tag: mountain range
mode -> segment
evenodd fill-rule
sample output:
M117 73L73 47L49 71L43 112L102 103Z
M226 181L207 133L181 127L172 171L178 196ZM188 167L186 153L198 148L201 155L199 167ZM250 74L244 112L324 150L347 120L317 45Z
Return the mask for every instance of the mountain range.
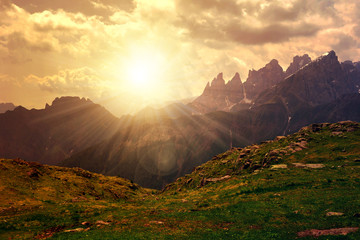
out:
M260 88L257 94L254 90L251 95L252 101L240 92L231 91L233 85L241 87L240 79L238 74L225 85L221 73L213 80L212 85L208 84L201 96L188 105L178 108L193 109L201 98L211 106L219 107L230 112L216 111L198 115L190 115L188 111L178 118L166 118L160 117L145 124L130 124L131 127L118 132L112 138L72 156L63 162L63 166L76 166L101 173L126 177L146 187L161 188L178 177L190 172L195 167L207 161L209 157L235 146L244 146L274 138L276 136L292 133L311 123L322 122L334 122L342 120L349 120L360 121L360 99L359 88L360 72L356 65L350 62L340 63L334 51L309 62L309 56L296 57L285 73L274 59L263 68L256 72L252 71L247 81L254 84ZM233 111L225 104L227 99L233 101L234 106L243 105L243 110ZM260 84L265 81L266 77L273 79L265 86ZM245 81L242 88L248 85ZM282 77L278 81L275 76ZM262 76L257 78L253 76Z
M19 106L13 111L0 114L0 125L8 127L0 129L0 157L11 158L19 157L26 160L71 167L79 167L102 174L125 177L143 186L160 189L177 178L189 173L197 166L205 162L213 156L235 146L240 147L268 140L280 135L290 134L311 123L322 122L334 122L344 120L360 121L360 96L359 92L360 80L360 71L359 64L348 61L340 63L334 51L330 52L312 61L308 55L296 56L285 72L276 60L272 60L259 70L250 70L247 79L243 84L238 73L226 84L221 73L205 87L203 94L189 104L176 104L160 109L146 108L134 116L125 116L120 119L116 118L102 107L88 100L75 97L64 97L55 99L53 103L40 110L28 110Z

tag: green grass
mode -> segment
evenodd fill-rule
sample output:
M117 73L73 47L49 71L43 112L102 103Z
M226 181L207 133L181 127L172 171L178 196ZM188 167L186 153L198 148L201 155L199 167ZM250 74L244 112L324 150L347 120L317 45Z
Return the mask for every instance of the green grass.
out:
M31 239L41 236L48 236L52 239L295 239L298 232L311 229L325 229L360 226L360 218L354 214L360 213L360 163L354 160L360 159L360 132L359 125L354 123L339 123L325 126L318 132L312 132L308 127L287 138L241 149L236 148L217 156L194 171L170 185L162 192L144 189L120 178L110 178L86 172L81 170L50 167L41 170L43 174L39 179L29 179L26 175L29 166L12 164L11 160L1 160L1 190L8 196L2 196L0 219L0 239ZM360 231L343 236L322 236L317 239L360 239ZM292 163L320 163L326 166L318 169L293 167ZM292 153L287 147L292 145L302 139L307 142L306 147ZM229 179L201 184L206 179L225 176L230 175ZM287 164L287 168L274 170L269 167L273 164ZM91 228L83 232L65 232L67 229ZM343 212L342 216L326 216L326 212ZM95 225L98 220L108 222L109 225ZM333 131L343 131L342 135L334 136ZM269 154L275 150L284 150L283 153ZM16 180L9 178L17 172ZM81 222L89 222L89 226L83 226ZM355 127L355 131L346 131ZM302 239L315 239L310 237Z

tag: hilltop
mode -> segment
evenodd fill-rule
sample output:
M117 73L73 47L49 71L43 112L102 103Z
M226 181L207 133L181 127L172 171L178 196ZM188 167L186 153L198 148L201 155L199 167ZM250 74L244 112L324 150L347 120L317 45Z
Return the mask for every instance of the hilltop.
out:
M291 239L323 235L327 239L338 239L340 234L347 234L345 239L360 239L359 224L360 206L358 197L360 193L360 123L345 121L332 124L328 123L312 124L289 136L279 136L273 140L240 148L233 148L226 152L216 156L187 175L166 186L162 191L144 189L124 179L106 177L76 168L72 169L42 166L17 160L1 160L1 190L6 193L0 215L0 238L44 239L52 235L52 239L178 239ZM117 198L110 192L105 190L107 185L96 179L104 181L112 186L119 186L118 192L121 197ZM29 201L21 203L22 194L27 199L36 199L42 207L27 208ZM98 200L89 184L90 180L98 193L104 190L104 197ZM46 187L63 191L49 197L50 192ZM37 169L41 174L32 176L31 168ZM45 185L35 185L43 187L30 187L39 181ZM36 194L36 189L43 189L41 194ZM79 194L86 198L76 199ZM12 207L20 211L12 211ZM11 190L16 194L10 195Z

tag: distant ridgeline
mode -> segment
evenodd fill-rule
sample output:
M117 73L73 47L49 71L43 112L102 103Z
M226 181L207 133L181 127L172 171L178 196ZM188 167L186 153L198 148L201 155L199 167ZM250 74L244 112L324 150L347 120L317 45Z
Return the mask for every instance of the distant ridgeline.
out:
M161 109L146 108L134 116L125 116L119 119L112 115L102 107L88 100L77 98L57 98L52 105L40 110L29 110L19 107L12 111L0 115L0 125L8 127L0 129L0 157L13 158L19 157L27 160L66 166L74 166L100 173L128 178L145 187L160 188L186 174L215 155L225 151L232 147L241 147L273 138L280 135L288 135L311 123L328 122L336 122L344 120L360 121L360 64L348 61L340 63L335 53L331 51L313 61L306 55L294 57L293 61L284 73L277 60L273 60L257 71L251 70L246 81L242 83L238 73L226 84L221 73L205 88L203 94L188 105L177 103Z

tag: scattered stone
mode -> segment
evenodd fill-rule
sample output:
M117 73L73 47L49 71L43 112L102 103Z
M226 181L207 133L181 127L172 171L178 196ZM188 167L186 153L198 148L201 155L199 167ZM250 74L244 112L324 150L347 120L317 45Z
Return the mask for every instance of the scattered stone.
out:
M307 143L307 141L299 141L301 142L297 142L296 145L301 148L304 149L308 148L306 147Z
M90 226L92 224L89 222L82 222L81 224L85 226Z
M32 168L31 170L27 172L27 174L30 178L37 179L38 179L40 175L42 175L36 168Z
M302 150L302 148L300 147L295 147L294 150L294 152L297 152Z
M161 221L150 221L149 224L155 224L162 225L165 223Z
M319 168L323 168L326 166L323 164L306 164L306 167L311 168L315 168L315 169Z
M317 168L322 168L326 166L323 164L310 164L296 163L292 163L293 166L297 168L312 168L316 169Z
M326 216L341 216L345 214L341 212L340 212L328 212L327 211Z
M91 229L89 228L85 228L87 229L81 228L77 228L75 229L71 229L63 231L66 232L78 232L87 231Z
M184 203L189 202L187 201L189 200L185 199L180 200Z
M225 176L218 178L212 178L204 179L204 184L208 183L209 182L216 182L225 180L231 178L231 176L229 175L225 175Z
M283 136L278 136L274 139L277 141L282 140L280 139L285 139L287 137Z
M187 184L191 183L193 179L191 178L190 178L186 181L186 185Z
M316 132L320 131L322 126L320 125L322 124L313 124L309 127L311 127L312 132Z
M330 133L334 136L338 136L343 134L343 132L342 132L337 131L335 132Z
M309 236L314 237L318 237L324 235L346 235L349 233L356 232L360 228L356 227L349 227L347 228L338 228L323 230L313 229L300 232L297 233L298 237L307 237Z
M98 220L98 222L97 220L95 224L98 226L103 225L110 225L110 223L100 220Z
M269 152L269 156L275 156L279 155L279 150L273 150Z
M271 165L271 167L269 168L274 169L283 169L287 168L287 165L285 164L277 164L275 165Z

